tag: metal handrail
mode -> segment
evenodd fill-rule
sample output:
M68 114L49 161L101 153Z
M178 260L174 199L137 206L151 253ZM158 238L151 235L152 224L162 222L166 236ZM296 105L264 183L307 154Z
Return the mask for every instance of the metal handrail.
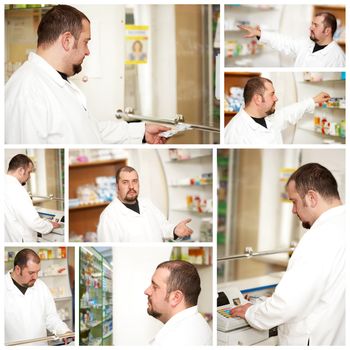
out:
M29 191L29 195L31 198L35 197L33 198L38 198L50 200L60 201L64 201L64 198L54 197L53 193L46 196L31 194Z
M204 131L216 132L220 132L220 129L209 126L194 124L184 123L185 120L183 115L179 114L176 114L175 117L167 118L157 118L146 116L138 115L134 114L133 108L126 108L124 112L120 109L116 111L115 117L120 120L121 119L128 122L133 121L147 121L157 123L176 125L186 125L193 129L196 129Z
M59 335L55 335L30 339L16 341L5 343L5 346L11 346L22 345L26 344L33 343L48 341L55 341L61 339L74 338L75 336L75 332L69 332Z
M245 249L245 253L219 258L217 260L218 262L225 261L235 260L254 257L261 256L276 254L283 253L292 253L294 250L296 246L296 242L291 242L291 244L289 248L278 249L274 250L270 250L259 252L254 252L252 248L253 247L246 247Z

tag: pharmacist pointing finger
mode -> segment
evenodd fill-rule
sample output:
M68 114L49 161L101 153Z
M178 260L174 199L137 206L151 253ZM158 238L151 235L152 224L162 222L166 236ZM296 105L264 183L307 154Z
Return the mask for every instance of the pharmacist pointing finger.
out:
M274 32L263 30L258 26L239 25L238 28L245 32L244 37L249 38L257 37L260 43L266 44L279 51L289 56L295 57L295 61L294 66L299 67L345 67L345 55L343 51L333 38L334 34L337 29L337 20L335 16L328 12L324 11L316 14L312 21L309 34L309 38L301 39L296 39Z
M261 77L255 77L248 80L244 88L244 106L231 120L225 128L224 135L225 143L232 144L253 144L258 145L279 144L283 144L282 131L290 125L294 125L302 118L305 113L313 113L315 108L315 104L321 104L328 101L330 97L328 93L322 92L312 98L311 97L283 108L276 110L276 104L278 101L272 81L269 79Z
M70 331L66 324L60 318L57 312L53 297L48 287L38 277L41 268L40 263L40 259L36 252L30 249L23 249L17 253L14 259L14 265L13 270L8 272L5 276L4 298L5 302L5 342L8 343L24 340L28 340L45 337L47 336L47 330L57 335L62 335ZM36 343L29 344L32 345L48 345L47 342Z
M159 242L181 238L189 237L193 232L191 228L186 225L192 220L187 218L177 224L171 223L167 220L161 211L147 198L139 198L139 176L135 169L129 166L125 166L117 170L116 176L117 192L117 197L105 208L100 217L97 232L98 241L103 242Z

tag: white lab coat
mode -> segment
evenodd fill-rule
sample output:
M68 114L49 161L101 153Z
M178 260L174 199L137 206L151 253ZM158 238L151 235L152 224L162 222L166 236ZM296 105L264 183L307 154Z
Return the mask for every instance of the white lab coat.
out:
M262 30L260 40L261 43L265 43L272 47L272 48L291 56L296 57L294 67L345 67L345 54L337 43L333 41L325 47L325 48L313 53L313 49L315 44L311 39L297 40L281 34Z
M5 174L4 196L5 242L37 242L37 232L44 234L51 232L53 228L52 224L46 220L42 219L34 208L31 198L26 190L14 176Z
M338 206L323 213L315 222L310 230L302 237L289 262L287 270L275 290L274 294L264 302L254 305L247 310L246 318L251 326L260 329L269 329L278 325L279 345L307 345L309 339L310 345L345 345L345 286L346 282L345 265L345 206Z
M101 215L100 218L97 231L98 241L103 242L162 242L164 239L173 237L173 231L176 225L169 223L163 214L150 200L143 198L138 198L140 214L128 208L116 197L104 210Z
M5 276L5 293L4 297L5 303L5 342L10 342L22 340L27 340L47 336L46 330L59 334L63 334L69 331L67 325L62 321L57 313L55 303L48 287L39 278L35 283L33 287L28 288L25 294L22 294L20 290L14 285L9 271ZM47 345L47 341L42 343L34 343L29 345Z
M123 121L96 121L89 114L85 97L74 83L65 81L54 68L38 55L34 53L30 53L27 61L14 73L6 84L5 93L5 142L15 144L74 144L127 143L141 143L145 132L145 123L127 123Z
M270 116L265 118L267 128L255 122L246 112L243 108L234 116L225 128L224 133L224 141L228 144L253 144L258 145L279 144L283 144L283 141L281 131L288 127L291 124L296 124L299 119L301 119L306 112L313 113L315 108L315 104L314 99L310 98L305 100L277 110Z
M169 320L164 325L157 334L155 338L151 341L151 345L167 347L165 346L189 346L212 345L212 331L208 324L203 317L198 311L198 306L193 306L178 313Z

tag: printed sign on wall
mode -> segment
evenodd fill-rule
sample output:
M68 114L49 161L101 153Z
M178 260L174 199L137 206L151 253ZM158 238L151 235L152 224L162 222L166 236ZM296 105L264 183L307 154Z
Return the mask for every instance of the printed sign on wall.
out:
M126 33L126 37L125 35L126 45L125 44L126 49L125 64L143 64L147 63L148 59L148 36L149 26L145 25L125 25Z

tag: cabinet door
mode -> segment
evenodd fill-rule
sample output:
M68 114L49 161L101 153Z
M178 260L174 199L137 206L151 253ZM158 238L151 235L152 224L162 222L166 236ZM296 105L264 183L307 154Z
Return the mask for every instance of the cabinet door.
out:
M82 90L86 97L89 110L93 117L100 120L115 120L115 113L117 109L124 109L124 39L125 31L124 26L125 20L125 10L124 5L79 5L75 6L88 17L91 23L91 40L89 44L90 56L85 58L82 71L74 78L75 82Z

